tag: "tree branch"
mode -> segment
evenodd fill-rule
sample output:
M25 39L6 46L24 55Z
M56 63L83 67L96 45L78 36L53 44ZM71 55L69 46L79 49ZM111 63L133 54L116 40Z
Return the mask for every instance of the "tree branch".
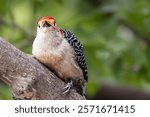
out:
M100 84L100 86L101 86L94 97L92 97L92 99L97 100L149 100L150 98L150 93L147 91L139 91L138 89L128 86L108 84L106 83Z
M62 94L62 89L65 85L65 83L54 75L51 71L44 66L35 59L32 57L25 54L7 42L6 42L0 38L0 79L4 81L5 83L9 85L12 91L12 93L15 99L77 99L85 99L85 98L79 95L76 91L72 89L69 94Z

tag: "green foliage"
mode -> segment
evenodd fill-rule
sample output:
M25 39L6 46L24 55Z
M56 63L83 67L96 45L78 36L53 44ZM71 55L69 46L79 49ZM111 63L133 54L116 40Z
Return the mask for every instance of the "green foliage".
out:
M8 100L11 99L11 96L9 87L1 83L0 86L0 100L3 99L7 100L6 99Z
M0 0L0 36L6 39L17 47L23 51L27 53L31 53L32 43L34 39L36 31L36 20L41 17L47 15L53 16L56 20L59 27L67 29L73 32L81 41L83 43L88 65L89 73L88 95L91 96L95 94L96 90L100 87L100 83L104 82L108 82L128 85L133 86L141 90L149 90L150 74L150 46L149 48L150 40L150 10L149 8L150 4L149 0L21 0ZM0 93L4 95L7 91L0 89ZM0 98L6 99L8 98L0 96Z

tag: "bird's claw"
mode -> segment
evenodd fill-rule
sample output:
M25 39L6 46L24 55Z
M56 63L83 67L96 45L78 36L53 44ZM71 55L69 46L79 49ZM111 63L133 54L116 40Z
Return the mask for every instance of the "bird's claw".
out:
M70 88L71 90L73 83L72 85L72 81L68 82L67 84L63 89L63 94L66 94L70 92Z

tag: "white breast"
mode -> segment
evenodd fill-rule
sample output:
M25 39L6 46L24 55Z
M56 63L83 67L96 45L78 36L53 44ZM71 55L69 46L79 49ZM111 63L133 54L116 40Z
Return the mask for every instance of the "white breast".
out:
M38 34L35 39L33 43L32 54L36 56L38 55L45 54L51 54L62 55L64 54L71 57L72 55L73 57L74 52L73 50L67 41L67 40L62 37L56 36L55 34L55 36L49 33L45 34L41 33L42 34Z
M32 51L33 55L43 63L53 70L56 71L57 75L62 78L64 77L71 76L80 78L84 76L83 75L82 71L77 64L75 58L74 54L74 50L71 47L67 41L67 40L62 37L54 36L53 37L49 35L45 36L46 35L37 35L33 43L33 47Z

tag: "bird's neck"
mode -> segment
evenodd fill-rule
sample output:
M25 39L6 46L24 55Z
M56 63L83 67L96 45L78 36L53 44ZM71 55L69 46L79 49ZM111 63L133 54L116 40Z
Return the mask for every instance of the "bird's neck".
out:
M47 33L49 32L44 33L40 32L42 33L38 33L36 38L38 38L39 40L43 40L41 41L52 48L58 47L61 43L63 39L63 37L58 33L51 31L52 32Z

